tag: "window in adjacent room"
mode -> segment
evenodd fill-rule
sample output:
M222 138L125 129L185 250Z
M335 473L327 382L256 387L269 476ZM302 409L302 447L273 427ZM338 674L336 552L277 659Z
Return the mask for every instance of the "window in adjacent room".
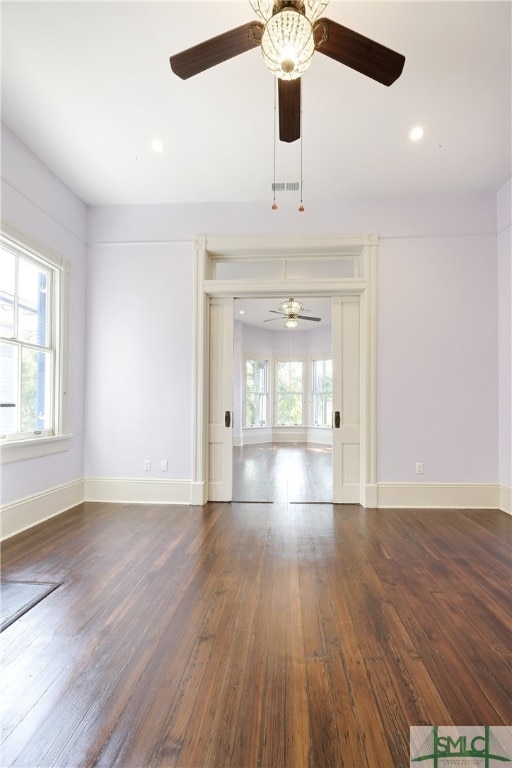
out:
M62 344L60 319L62 310L62 267L57 266L41 255L7 235L2 234L0 254L0 443L5 445L12 442L35 440L59 436L62 432L63 411L62 364Z
M247 359L246 364L245 387L245 427L262 427L267 425L268 375L268 364L266 360L261 360Z
M313 422L315 426L322 427L332 427L332 359L313 360Z
M277 361L277 424L280 426L299 426L303 424L303 361Z

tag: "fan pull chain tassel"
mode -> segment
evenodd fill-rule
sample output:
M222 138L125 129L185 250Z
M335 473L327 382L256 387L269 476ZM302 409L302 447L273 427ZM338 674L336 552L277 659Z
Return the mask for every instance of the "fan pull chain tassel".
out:
M273 140L274 138L273 155L273 199L272 210L274 211L278 209L275 197L276 191L276 103L277 83L277 79L274 78L275 81L274 86L274 133Z
M298 208L298 212L304 212L303 197L303 137L302 114L302 100L301 100L300 123L300 204Z

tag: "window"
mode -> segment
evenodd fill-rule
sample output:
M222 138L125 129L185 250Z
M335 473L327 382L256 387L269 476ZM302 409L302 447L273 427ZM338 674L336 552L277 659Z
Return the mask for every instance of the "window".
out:
M247 359L246 364L245 387L245 427L267 426L267 372L268 368L267 361Z
M313 360L313 422L315 426L324 427L332 427L332 359L325 360Z
M303 424L303 365L302 361L277 361L277 424L281 426L294 426Z
M0 253L0 442L5 448L10 443L56 437L62 429L61 344L60 333L61 275L64 270L9 236L2 234ZM2 450L2 461L28 457L19 455L6 459ZM32 452L31 456L54 452L50 449L39 452Z

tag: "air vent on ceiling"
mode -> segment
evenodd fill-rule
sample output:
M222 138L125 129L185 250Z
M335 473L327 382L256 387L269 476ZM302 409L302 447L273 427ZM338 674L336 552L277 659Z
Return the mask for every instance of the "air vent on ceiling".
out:
M274 182L270 185L273 192L290 192L299 191L300 184L297 180L293 182Z

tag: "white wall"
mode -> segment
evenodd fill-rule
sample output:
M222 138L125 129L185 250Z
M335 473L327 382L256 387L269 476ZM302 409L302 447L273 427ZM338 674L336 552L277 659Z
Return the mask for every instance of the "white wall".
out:
M1 498L4 505L19 499L40 494L56 487L83 480L83 469L85 338L85 293L87 210L85 205L63 185L9 129L2 125L2 221L15 229L20 234L71 261L69 345L70 350L68 399L70 431L73 435L69 451L37 459L4 464L1 469Z
M270 203L216 203L131 206L101 206L89 208L88 242L190 241L195 235L224 236L321 235L369 232L378 232L385 237L479 235L496 232L496 201L494 193L453 196L432 196L347 199L342 197L332 201L306 201L306 211L300 214L292 203L289 208L281 205L278 211L271 211Z
M474 237L385 239L379 248L378 307L378 478L380 482L494 483L498 481L497 330L495 236ZM424 463L424 475L415 475L415 462Z
M512 479L511 425L512 419L511 408L512 390L511 367L511 351L512 347L511 330L512 323L511 312L511 299L512 277L511 273L512 247L511 227L512 207L511 180L498 192L497 199L498 261L498 301L499 325L499 480L507 499L508 511L512 512L511 493Z
M193 270L192 247L190 243L123 243L114 245L93 245L88 249L87 338L88 362L86 384L87 423L85 445L85 474L87 478L133 478L192 479L192 320ZM151 472L144 472L145 459L151 460ZM159 464L163 460L168 461L168 471L162 471Z

